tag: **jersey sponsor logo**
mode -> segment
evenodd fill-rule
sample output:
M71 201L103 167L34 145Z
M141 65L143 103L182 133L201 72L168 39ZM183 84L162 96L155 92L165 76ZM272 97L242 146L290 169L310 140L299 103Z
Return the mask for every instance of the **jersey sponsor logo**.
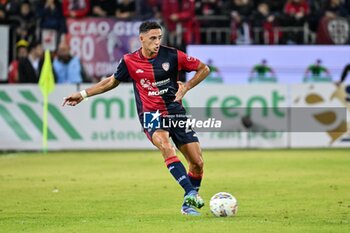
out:
M153 87L157 87L165 85L169 83L170 82L170 78L156 82L153 82L152 85Z
M149 90L150 91L159 91L155 88L158 87L163 86L169 83L170 83L170 78L167 78L167 79L155 82L151 82L150 80L146 79L141 79L140 82L141 86L145 89Z
M169 62L166 62L162 64L162 68L166 71L168 71L170 67L170 66Z
M168 92L168 88L160 90L150 91L148 92L148 96L157 96L165 94Z
M141 69L137 69L136 72L137 73L143 73L145 72Z
M150 81L151 80L145 79L141 79L140 82L141 85L144 89L153 90L152 85Z

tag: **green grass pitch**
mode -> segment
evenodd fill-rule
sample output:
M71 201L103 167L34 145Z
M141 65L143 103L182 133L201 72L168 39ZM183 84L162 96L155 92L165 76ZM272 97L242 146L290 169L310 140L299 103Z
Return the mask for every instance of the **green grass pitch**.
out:
M200 233L231 232L261 232L272 233L291 232L295 233L350 232L350 150L330 150L211 150L203 152L205 163L205 173L201 193L206 202L199 217L181 216L180 209L184 193L168 172L158 151L109 152L55 152L44 155L39 153L3 154L0 158L0 233L7 233L47 233L95 233L116 232L127 233L131 232L172 233L196 232ZM232 218L219 218L212 216L209 210L209 198L218 191L225 191L232 194L238 199L239 205L238 214Z

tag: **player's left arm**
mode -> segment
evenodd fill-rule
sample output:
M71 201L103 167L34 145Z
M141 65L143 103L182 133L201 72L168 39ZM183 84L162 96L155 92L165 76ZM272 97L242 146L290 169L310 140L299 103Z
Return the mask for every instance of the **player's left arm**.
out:
M198 68L195 70L196 72L194 76L187 82L186 83L178 82L178 90L176 94L176 97L174 101L181 101L185 94L190 90L196 86L206 78L210 72L210 71L209 67L205 64L201 62L199 62Z

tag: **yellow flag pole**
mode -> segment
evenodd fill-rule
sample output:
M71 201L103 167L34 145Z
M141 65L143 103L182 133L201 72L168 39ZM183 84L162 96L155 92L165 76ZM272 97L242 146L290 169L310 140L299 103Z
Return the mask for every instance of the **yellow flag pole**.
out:
M48 149L48 95L44 95L43 102L43 121L42 138L42 149L43 153L47 153Z
M54 91L55 87L55 82L52 67L50 52L51 51L47 50L45 52L45 56L43 65L40 76L39 82L39 86L43 96L43 118L42 139L42 149L44 153L47 153L48 149L48 97L50 93Z

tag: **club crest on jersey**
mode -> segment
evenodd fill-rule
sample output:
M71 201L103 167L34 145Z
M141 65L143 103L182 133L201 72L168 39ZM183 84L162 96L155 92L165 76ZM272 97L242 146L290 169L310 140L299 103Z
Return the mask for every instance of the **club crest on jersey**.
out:
M170 67L170 66L169 62L164 63L162 64L162 68L166 71L168 71Z
M150 90L154 89L152 87L152 85L150 81L151 80L145 79L141 79L140 82L141 86L146 89Z

